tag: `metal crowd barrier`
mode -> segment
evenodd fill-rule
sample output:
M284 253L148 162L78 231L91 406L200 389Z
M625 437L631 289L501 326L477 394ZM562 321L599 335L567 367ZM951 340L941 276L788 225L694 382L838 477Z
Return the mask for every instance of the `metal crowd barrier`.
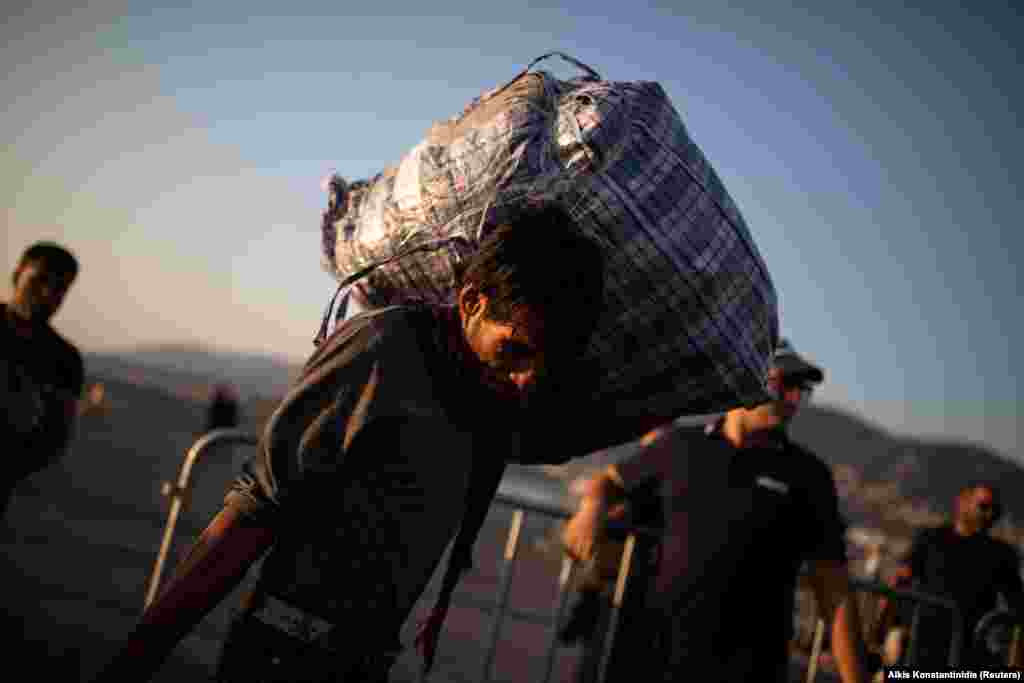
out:
M1024 632L1024 622L1016 615L1005 609L997 608L988 612L979 619L972 633L966 632L962 613L952 600L915 590L897 590L875 580L850 579L853 591L873 593L887 598L892 601L909 601L915 603L906 646L898 665L914 667L918 662L917 639L920 627L921 609L923 605L937 606L948 611L951 623L949 648L947 658L948 666L954 669L958 667L968 646L983 641L992 630L1002 627L1008 628L1009 635L1005 665L1015 667L1021 665L1015 658ZM816 625L805 683L811 683L816 679L818 659L821 653L825 624L823 619L817 618Z
M162 493L170 499L170 508L161 543L152 573L148 584L144 604L147 608L157 596L162 575L178 520L188 497L191 475L195 463L211 446L233 444L257 445L258 437L237 429L218 429L209 432L198 439L186 453L178 478L175 482L166 481L162 485Z
M915 603L911 622L907 648L904 654L904 664L910 666L916 665L918 659L917 654L918 636L920 629L921 608L924 604L941 607L949 612L951 623L951 637L947 660L948 665L952 668L958 667L965 647L963 615L954 602L948 599L915 590L895 590L876 582L850 581L855 590L862 590L881 595L895 601L908 600Z
M520 529L527 514L537 514L555 520L568 519L575 511L559 505L537 500L527 500L520 494L503 491L502 486L494 502L514 509L502 567L499 590L499 601L494 605L497 609L492 627L491 635L479 683L490 683L492 664L500 637L500 630L505 613L521 618L534 616L529 613L510 610L507 605L507 597L510 591ZM609 623L601 647L597 683L605 683L626 590L631 573L637 536L649 532L641 528L625 528L628 532L619 566L615 589L613 593ZM549 683L557 656L558 644L557 636L569 599L569 582L577 563L569 557L564 557L559 580L559 594L555 610L544 618L551 632L545 656L545 667L542 683Z
M514 508L503 557L496 600L492 602L456 592L452 603L474 607L494 613L479 681L489 683L505 617L547 625L552 633L546 650L543 683L550 682L558 650L557 633L564 616L569 597L569 581L577 563L565 557L559 579L559 598L554 612L548 613L513 609L508 604L523 524L528 514L536 514L557 520L567 519L574 511L538 497L530 500L521 493L510 493L503 484L496 497L496 503ZM195 464L212 446L232 444L255 445L259 440L253 435L234 429L218 429L203 435L188 449L176 481L162 484L162 493L170 499L170 509L159 550L147 588L144 607L148 607L157 596L174 534L180 515L187 500L191 477ZM601 653L598 683L604 683L624 597L631 570L636 537L642 530L631 530L626 540L611 608L610 624L605 636Z
M910 601L915 603L908 639L908 645L902 656L900 664L906 666L913 666L917 661L917 638L919 631L921 605L927 604L940 607L949 611L951 620L951 638L947 660L949 666L955 668L959 666L965 644L964 638L962 614L953 601L937 596L914 590L897 590L877 581L850 578L851 589L855 592L867 592L882 596L894 601ZM812 683L817 677L819 660L821 653L826 625L824 619L820 617L815 620L815 629L805 682Z
M496 600L490 601L456 592L452 603L476 608L494 614L478 682L489 683L504 621L507 617L545 625L552 631L545 655L543 683L550 682L557 656L557 634L568 604L570 579L576 567L575 560L565 557L559 577L559 591L557 603L553 613L519 610L508 605L523 525L528 514L535 514L555 520L564 520L571 516L573 510L539 496L532 497L508 489L503 482L494 502L514 509L503 555ZM178 519L188 496L191 474L196 462L211 446L231 444L255 445L258 437L236 429L218 429L199 438L187 452L176 482L164 482L162 491L171 500L170 509L162 540L148 586L144 603L147 608L156 597ZM916 662L916 644L921 606L926 603L950 610L953 627L948 662L951 667L958 666L965 643L961 613L951 601L919 591L893 589L879 582L851 579L852 589L881 595L893 600L909 600L916 603L910 629L909 644L904 656L905 665ZM609 617L600 653L597 683L605 683L624 598L632 568L633 555L638 534L650 533L650 529L627 528L628 533L621 559ZM815 680L824 637L825 622L818 618L805 682L810 683ZM1014 631L1014 644L1021 634L1019 625Z
M996 608L987 613L980 618L973 633L975 643L984 643L986 649L989 649L988 637L991 632L1003 627L1008 628L1007 656L1005 664L1010 667L1019 667L1022 663L1016 656L1021 643L1021 639L1024 634L1024 620L1021 616L1002 608Z

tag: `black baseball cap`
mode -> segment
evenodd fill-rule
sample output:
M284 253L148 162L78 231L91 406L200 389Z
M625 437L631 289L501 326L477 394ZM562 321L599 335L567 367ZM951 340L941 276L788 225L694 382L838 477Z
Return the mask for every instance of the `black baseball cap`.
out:
M788 340L782 339L776 349L771 364L773 369L778 369L785 380L804 382L815 384L821 383L824 378L823 370L800 356L793 348Z

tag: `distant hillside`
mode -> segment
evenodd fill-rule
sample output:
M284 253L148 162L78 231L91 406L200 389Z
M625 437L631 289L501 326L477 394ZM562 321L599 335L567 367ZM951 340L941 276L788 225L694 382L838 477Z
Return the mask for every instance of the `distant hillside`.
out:
M830 407L810 406L794 422L791 432L794 438L812 449L832 466L843 503L844 513L853 524L880 530L889 538L893 552L908 541L916 528L942 523L949 519L955 494L967 483L973 481L991 482L1001 490L1006 513L994 531L996 535L1018 546L1024 545L1024 500L1013 494L1024 487L1024 469L993 451L974 444L912 438L890 434L857 418Z
M231 382L245 399L257 396L268 397L283 395L301 367L284 359L252 354L242 354L204 349L200 347L178 346L169 345L144 348L117 353L85 354L86 372L91 376L102 376L131 382L151 384L180 395L183 389L192 394L190 389L199 386L211 386L220 382Z

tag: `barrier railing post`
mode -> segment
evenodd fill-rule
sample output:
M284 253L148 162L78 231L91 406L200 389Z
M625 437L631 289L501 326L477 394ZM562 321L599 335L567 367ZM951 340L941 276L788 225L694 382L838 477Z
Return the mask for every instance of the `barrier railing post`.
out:
M564 556L562 564L562 569L559 578L559 595L557 608L553 617L551 638L548 646L543 683L549 683L552 674L557 653L558 643L558 632L563 619L569 596L568 585L575 563L570 557Z
M1005 666L1011 668L1020 668L1019 653L1024 622L1021 617L1016 611L1002 607L996 607L983 614L976 622L972 631L968 631L965 623L961 648L961 655L968 645L978 647L990 654L994 654L1000 646L1005 644L1006 650L1001 663ZM991 639L993 634L998 636L1004 628L1007 632L1007 639L1004 643L1001 638L995 640Z
M599 667L597 683L604 683L607 675L621 612L622 605L632 564L632 560L636 542L636 537L635 533L630 533L627 538L624 547L620 564L612 605L607 632L605 633Z
M953 609L951 616L953 626L951 636L950 649L948 661L950 667L955 669L959 666L964 643L964 621L961 613L959 609Z
M825 620L819 616L816 620L811 652L809 657L808 668L805 681L808 683L812 683L817 676L817 672L824 640L825 626Z
M499 599L496 607L489 640L488 648L485 655L480 683L489 683L491 669L499 638L501 628L508 602L513 574L514 565L517 554L521 529L524 517L523 509L516 509L513 516L506 545L500 579L499 592Z
M917 638L919 631L921 605L918 601L915 605L911 620L910 631L908 638L908 643L903 664L912 667L917 664L918 648Z
M218 429L207 433L198 439L187 452L176 482L165 482L161 491L171 499L170 509L155 563L147 588L144 604L144 610L155 600L159 590L161 577L167 560L176 526L186 500L192 470L196 461L210 446L227 443L238 443L253 445L258 444L258 437L236 429Z

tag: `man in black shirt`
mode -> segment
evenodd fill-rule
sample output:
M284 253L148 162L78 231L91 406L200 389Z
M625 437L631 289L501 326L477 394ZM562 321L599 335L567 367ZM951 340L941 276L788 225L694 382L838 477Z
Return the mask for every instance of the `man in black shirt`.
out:
M61 305L78 272L78 264L73 255L61 246L46 241L31 246L23 254L13 274L14 293L9 302L0 305L0 400L0 442L4 457L0 460L0 518L4 517L15 486L28 476L54 463L64 455L72 435L84 378L82 358L77 349L57 333L49 322Z
M818 457L788 439L785 428L814 384L823 380L823 373L784 345L776 356L767 383L778 399L753 409L734 409L709 428L666 429L637 455L590 479L579 510L563 531L566 547L576 558L588 559L608 510L621 495L653 479L661 480L665 526L659 560L647 602L653 636L642 656L634 657L635 670L616 677L620 681L630 674L644 680L678 681L698 674L703 681L786 681L796 582L801 565L806 561L823 616L831 621L833 649L844 683L867 681L855 601L851 597L845 556L844 525L840 518L836 490L829 469Z
M988 483L972 482L964 487L955 498L953 523L919 530L915 537L902 573L911 580L914 588L923 592L952 599L960 610L964 647L960 663L969 666L1000 665L1007 662L994 662L974 640L974 631L981 617L1000 606L998 599L1001 594L1018 618L1024 615L1024 593L1020 573L1020 557L1012 546L991 536L989 532L999 517L1001 508L996 488ZM922 605L920 609L916 648L916 665L942 667L948 663L953 621L949 610L935 606ZM911 614L905 614L902 620L908 626Z

